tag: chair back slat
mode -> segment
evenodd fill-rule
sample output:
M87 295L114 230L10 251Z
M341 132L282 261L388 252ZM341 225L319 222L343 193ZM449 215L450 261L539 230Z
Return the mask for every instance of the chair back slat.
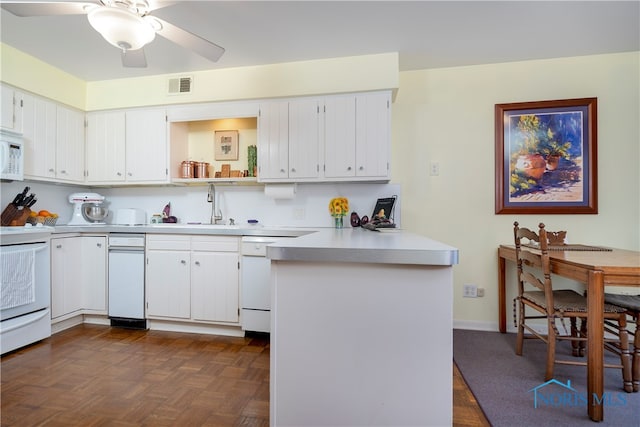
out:
M518 222L514 222L514 235L516 250L517 271L519 292L520 296L524 291L527 284L539 290L544 292L547 309L548 314L553 314L553 298L549 255L548 250L548 241L544 224L540 222L538 232L519 226ZM534 251L522 247L522 239L528 239L529 241L538 243L539 249Z

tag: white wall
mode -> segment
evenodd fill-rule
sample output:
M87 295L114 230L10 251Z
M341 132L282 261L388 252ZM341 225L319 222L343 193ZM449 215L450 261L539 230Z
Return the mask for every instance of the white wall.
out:
M233 217L237 224L246 224L247 219L257 219L261 225L271 226L318 227L330 227L334 224L328 210L329 200L334 197L343 196L349 199L351 211L356 211L360 216L367 215L371 217L377 198L398 196L397 207L394 220L400 225L401 199L400 186L395 184L370 184L297 184L294 199L274 199L264 195L264 185L216 185L217 198L225 221ZM146 211L148 223L152 214L161 212L166 203L171 203L172 214L178 218L180 223L195 222L208 223L211 216L211 204L207 202L207 186L178 186L115 188L93 188L47 184L27 181L23 182L2 183L0 200L3 208L26 186L31 186L31 192L36 193L38 200L32 209L37 210L46 209L59 214L58 225L66 224L70 219L73 212L72 205L67 202L69 194L76 192L96 192L106 197L106 206L112 211L106 222L111 222L113 210L120 208L140 208ZM349 226L349 215L345 219L345 226Z
M460 249L460 264L454 269L454 316L458 325L497 330L497 245L512 242L513 220L535 227L542 220L550 230L567 230L569 242L600 245L640 250L640 136L639 126L640 108L640 52L404 72L400 75L400 87L392 112L392 179L403 186L403 228L453 245ZM598 97L598 177L599 215L495 215L494 208L494 105L498 103L576 98ZM462 298L462 288L468 282L486 288L485 298ZM440 176L429 176L430 161L440 162ZM510 314L512 294L507 294ZM511 284L516 279L511 270Z

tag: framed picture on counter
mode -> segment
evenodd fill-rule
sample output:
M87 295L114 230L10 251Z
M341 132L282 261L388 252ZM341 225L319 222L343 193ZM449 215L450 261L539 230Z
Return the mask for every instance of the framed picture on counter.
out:
M231 130L229 131L215 131L215 138L214 142L215 160L238 160L239 150L238 130Z
M576 99L495 104L495 214L597 214L597 97Z

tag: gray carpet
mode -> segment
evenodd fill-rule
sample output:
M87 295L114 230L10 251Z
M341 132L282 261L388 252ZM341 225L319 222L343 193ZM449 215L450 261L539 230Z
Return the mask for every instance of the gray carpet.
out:
M453 335L453 349L454 359L473 393L493 427L532 426L596 426L640 427L640 393L624 393L620 369L605 369L605 393L604 422L595 424L588 419L585 399L586 393L586 367L578 366L556 365L554 379L566 385L568 380L575 392L557 384L551 384L537 389L538 407L534 407L534 389L544 383L545 360L546 351L544 343L539 340L525 340L523 356L514 355L515 334L465 330L455 329ZM562 343L558 354L570 355L570 343ZM606 354L606 361L615 362L616 358Z

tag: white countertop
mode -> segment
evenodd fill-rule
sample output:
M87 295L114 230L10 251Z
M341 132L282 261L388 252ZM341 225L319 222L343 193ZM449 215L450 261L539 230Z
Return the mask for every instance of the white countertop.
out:
M332 262L380 263L389 264L434 265L454 265L458 263L458 250L446 244L415 234L395 229L381 232L368 230L360 228L345 228L343 229L325 229L293 239L279 241L268 246L266 256L273 260L293 261Z
M396 229L389 229L381 231L372 231L360 228L353 229L276 227L260 226L239 226L192 224L158 224L134 226L106 225L39 227L1 227L0 234L2 244L13 244L45 238L66 233L137 233L207 235L251 236L296 237L269 245L266 255L273 260L328 262L348 262L423 265L454 265L458 263L458 250L446 244L415 234Z

